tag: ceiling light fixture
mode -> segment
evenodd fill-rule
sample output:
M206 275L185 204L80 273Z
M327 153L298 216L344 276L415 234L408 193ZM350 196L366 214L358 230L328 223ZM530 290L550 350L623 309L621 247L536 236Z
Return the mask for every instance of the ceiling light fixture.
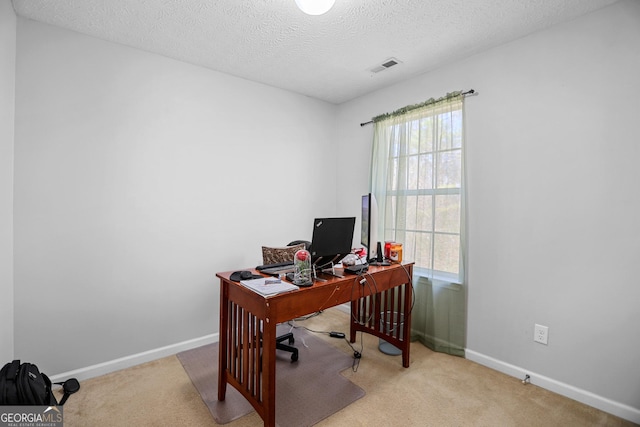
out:
M336 0L295 0L296 3L300 10L309 15L321 15L329 11L333 6Z

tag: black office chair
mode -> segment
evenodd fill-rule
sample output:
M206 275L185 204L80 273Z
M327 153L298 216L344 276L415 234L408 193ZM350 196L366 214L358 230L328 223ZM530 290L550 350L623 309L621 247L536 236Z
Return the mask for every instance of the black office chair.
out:
M263 264L273 264L292 261L295 254L298 250L303 249L309 250L310 246L310 242L301 240L297 240L290 243L285 247L262 247L263 257ZM291 358L291 362L296 362L299 356L297 347L293 347L295 340L293 332L289 332L276 337L276 349L292 353Z

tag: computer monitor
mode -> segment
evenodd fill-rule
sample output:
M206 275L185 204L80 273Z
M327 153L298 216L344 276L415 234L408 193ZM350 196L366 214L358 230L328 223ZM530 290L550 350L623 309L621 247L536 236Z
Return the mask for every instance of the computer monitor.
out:
M355 223L355 217L341 217L337 218L315 218L310 250L313 264L320 268L322 268L333 263L338 263L345 256L351 253Z
M378 207L375 197L371 192L362 196L361 223L361 243L367 250L367 259L370 260L375 259L377 255L376 251L378 240ZM382 256L379 260L382 261Z

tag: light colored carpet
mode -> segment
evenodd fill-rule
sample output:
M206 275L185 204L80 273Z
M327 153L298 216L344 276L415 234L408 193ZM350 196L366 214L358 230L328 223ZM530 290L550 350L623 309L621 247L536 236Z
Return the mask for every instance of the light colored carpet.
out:
M295 334L299 357L299 361L291 364L289 352L276 351L276 424L280 427L293 427L312 426L365 395L363 390L341 375L340 371L352 366L351 358L322 340L302 330L297 330ZM217 423L224 424L239 418L253 411L252 407L242 395L232 386L228 386L225 401L221 402L217 400L218 356L218 343L179 353L177 356ZM277 333L281 334L289 330L282 327Z
M627 427L635 424L530 384L524 386L519 379L511 377L462 358L433 352L419 343L411 343L411 368L403 369L400 356L387 356L378 351L378 338L362 334L362 358L356 372L350 369L343 371L344 376L365 390L365 396L319 423L318 427L436 426L441 427L457 426L572 427L596 426ZM64 407L64 427L109 426L213 426L217 425L176 356L168 357L82 382L79 392L71 396ZM349 315L334 307L311 320L296 323L320 331L348 331ZM255 427L264 425L261 418L253 412L226 425L228 427ZM353 351L344 340L331 338L325 335L315 335L347 355L352 355ZM355 347L360 351L360 334Z

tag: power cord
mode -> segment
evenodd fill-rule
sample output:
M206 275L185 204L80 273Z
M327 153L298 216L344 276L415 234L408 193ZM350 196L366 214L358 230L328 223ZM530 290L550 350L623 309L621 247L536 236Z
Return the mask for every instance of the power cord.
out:
M364 272L360 272L354 279L351 290L351 301L354 301L354 289L359 290L366 285L369 291L370 296L378 293L378 289L377 284L374 277L368 273ZM359 325L363 326L370 323L374 316L374 312L372 311L369 316L366 320L357 318L352 311L351 316L352 320ZM358 294L358 300L364 297L363 293ZM366 276L370 278L373 283L373 287L369 281Z
M287 322L292 329L296 329L301 328L313 333L329 335L331 337L344 339L353 352L352 372L357 372L364 348L363 338L362 335L363 331L358 331L360 334L360 350L357 350L347 338L344 333L335 331L321 331L313 330L305 326L297 326L292 322L297 321L303 321L319 315L323 313L322 307L327 303L325 302L318 311L307 316L300 317ZM374 277L370 273L364 272L360 272L354 279L351 290L351 299L353 302L354 290L358 290L366 286L370 295L378 294L378 287ZM412 288L412 300L409 312L407 316L411 315L416 300L415 291L413 284L413 279L404 265L400 262L392 261L392 264L399 264L404 271L408 279L408 283ZM366 320L357 319L353 312L351 313L352 321L363 326L371 322L375 313L372 311ZM338 289L334 289L334 291L327 300L328 302ZM358 299L365 297L359 296Z
M344 338L347 343L353 351L353 357L354 359L352 363L352 369L353 373L358 371L360 361L362 357L362 355L364 348L362 336L362 331L358 331L360 332L360 351L359 351L350 343L348 339Z
M408 314L407 312L407 316L410 316L413 310L416 300L415 288L413 284L413 278L411 274L410 275L407 269L401 262L391 260L389 261L392 265L394 264L398 264L403 270L408 279L407 285L408 284L411 286L412 290L412 299L410 309Z
M310 332L318 334L324 334L334 338L343 339L349 346L353 352L353 356L354 360L352 366L353 372L357 372L364 348L362 336L362 331L360 331L360 350L357 350L346 337L346 334L342 332L332 331L322 331L314 330L305 326L298 325L294 325L292 321L288 322L292 329L304 329ZM319 311L316 315L320 314Z

